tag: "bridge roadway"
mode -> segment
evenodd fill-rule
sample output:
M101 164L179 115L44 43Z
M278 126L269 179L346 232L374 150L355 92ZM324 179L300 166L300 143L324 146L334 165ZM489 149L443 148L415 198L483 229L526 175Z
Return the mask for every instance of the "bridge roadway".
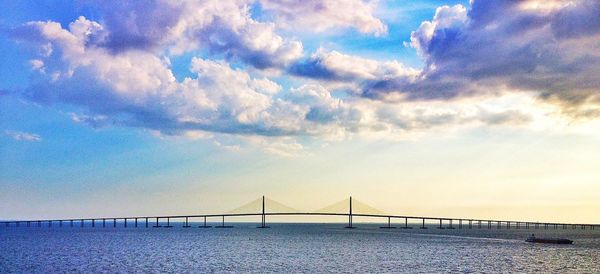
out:
M221 217L222 225L216 227L230 227L225 225L225 217L238 217L259 216L263 217L261 227L266 227L265 216L344 216L349 218L348 224L347 228L354 228L352 221L352 217L367 217L387 219L387 225L381 228L392 228L391 223L392 219L400 220L404 220L404 227L398 228L410 228L408 221L418 220L421 224L421 228L427 228L426 221L435 221L439 222L438 228L455 228L457 221L459 230L464 227L471 228L475 227L483 229L485 225L489 229L493 227L500 228L503 226L508 229L539 229L543 228L546 229L562 227L564 229L569 228L594 229L600 226L600 224L582 224L570 223L538 222L507 220L481 219L473 219L446 217L418 216L395 215L379 214L345 213L307 212L260 212L256 213L233 213L211 214L175 215L149 216L109 217L80 218L72 219L17 220L1 221L6 227L13 225L18 226L25 223L28 227L35 223L39 226L44 223L51 227L53 223L58 223L61 227L63 222L68 222L72 227L74 222L78 222L83 227L86 222L91 222L94 228L97 222L102 222L102 226L105 227L107 221L113 221L113 226L116 227L117 221L122 221L126 228L128 220L135 222L135 227L138 227L138 221L143 220L147 228L150 220L155 223L154 227L172 227L170 221L173 219L182 220L183 227L189 227L189 219L196 219L201 218L205 221L203 227L207 227L206 218L212 218ZM166 221L168 225L162 225Z

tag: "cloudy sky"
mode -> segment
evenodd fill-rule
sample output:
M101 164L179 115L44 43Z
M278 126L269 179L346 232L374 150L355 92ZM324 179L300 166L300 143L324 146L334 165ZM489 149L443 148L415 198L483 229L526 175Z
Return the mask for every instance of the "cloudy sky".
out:
M27 218L209 212L228 210L263 194L297 208L313 210L351 195L389 213L583 222L600 222L600 48L600 2L592 0L464 1L269 0L143 1L0 1L0 209L0 218Z

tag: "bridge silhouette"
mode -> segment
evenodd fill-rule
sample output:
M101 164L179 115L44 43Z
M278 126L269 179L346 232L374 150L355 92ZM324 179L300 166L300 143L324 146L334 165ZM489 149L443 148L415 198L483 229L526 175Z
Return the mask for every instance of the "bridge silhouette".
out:
M231 228L233 225L226 225L225 218L240 217L261 217L259 228L268 228L266 220L267 216L344 216L348 218L347 228L356 228L353 222L353 217L365 217L385 220L382 229L412 229L416 220L417 228L422 229L432 228L431 221L435 222L433 228L442 229L471 229L475 228L516 229L589 229L593 230L600 226L599 224L586 224L508 220L482 219L474 219L447 217L396 215L386 213L350 197L315 211L300 211L286 205L263 196L226 213L210 214L147 216L95 217L67 219L21 220L6 220L0 222L6 227L35 226L40 227L45 226L50 227L57 224L61 228L65 223L72 227L78 224L81 228L87 226L96 227L106 227L111 225L116 228L118 223L124 227L128 227L128 221L133 222L133 227L152 227L157 228L162 227L169 228L173 227L171 220L177 220L181 223L183 228L191 228L190 219L201 221L200 229L213 227L207 224L208 219L220 221L219 225L213 226L217 228ZM400 221L399 226L392 226L392 220Z

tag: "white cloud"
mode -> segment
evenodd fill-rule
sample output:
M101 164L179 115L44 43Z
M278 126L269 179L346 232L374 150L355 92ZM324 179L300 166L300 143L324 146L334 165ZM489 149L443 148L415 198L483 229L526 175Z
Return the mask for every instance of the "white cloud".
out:
M8 130L4 130L4 134L17 141L35 142L39 142L43 140L42 139L40 135L36 134L19 131Z
M472 6L470 10L460 5L439 7L432 20L423 22L419 28L412 33L410 43L424 59L426 66L417 79L401 77L371 81L363 86L363 95L371 98L413 100L452 98L485 94L495 96L500 89L512 92L537 92L541 98L562 106L564 111L575 116L600 114L600 57L600 46L597 42L600 37L600 2L584 0L559 3L555 1L544 3L540 1L476 1L471 2Z
M92 42L97 46L106 48L113 52L121 52L131 50L147 50L162 51L167 50L176 54L201 48L216 54L224 54L227 58L240 60L262 69L274 67L279 68L285 66L302 55L302 45L299 41L287 40L275 33L275 27L273 23L259 22L251 18L249 10L250 1L233 0L180 1L161 0L150 2L110 2L101 1L96 3L104 10L105 26L106 31L95 35Z
M263 12L272 14L275 18L278 26L285 28L291 28L297 31L311 31L322 32L334 28L353 28L362 33L379 36L387 33L387 26L379 19L375 17L373 13L378 1L347 0L259 0L262 6Z
M598 80L591 77L599 68L595 64L600 58L589 30L567 33L562 29L552 27L553 21L535 16L536 6L518 7L508 4L496 14L479 6L481 2L475 2L472 12L461 6L439 7L432 21L425 22L412 34L411 43L426 61L426 68L422 71L407 67L396 61L378 61L319 48L311 57L301 60L302 44L275 34L275 24L252 19L245 1L183 1L180 6L168 1L157 1L150 5L119 2L101 23L80 17L66 28L55 22L31 22L10 31L11 37L37 45L38 52L29 62L37 74L23 95L30 100L47 104L66 103L80 107L81 113L71 115L72 121L97 127L116 125L142 128L161 136L177 135L192 139L214 139L217 146L238 151L241 147L234 142L223 143L216 140L222 136L235 136L261 146L271 153L285 155L301 154L305 147L296 140L300 137L316 137L329 140L345 139L354 136L405 136L424 131L479 126L519 126L538 123L549 115L538 112L548 104L535 102L533 94L571 102L582 100L589 106L597 100ZM190 66L191 76L178 81L170 68L170 55L199 48L208 49L208 57L192 58ZM288 88L251 70L247 65L260 69L272 68L291 75L314 79ZM554 18L588 14L570 6L544 10L544 17L551 13ZM333 81L354 92L334 97L329 85ZM269 2L274 8L286 4L315 6L314 2ZM324 21L327 28L352 25ZM520 20L508 18L507 11L522 15ZM156 23L142 14L151 14L161 17ZM359 30L376 34L378 27ZM333 11L328 8L320 12L317 18ZM510 31L527 29L517 37ZM301 23L302 18L289 18L290 22ZM598 112L598 108L588 107L590 113ZM587 45L584 49L572 43ZM576 79L565 79L575 74Z

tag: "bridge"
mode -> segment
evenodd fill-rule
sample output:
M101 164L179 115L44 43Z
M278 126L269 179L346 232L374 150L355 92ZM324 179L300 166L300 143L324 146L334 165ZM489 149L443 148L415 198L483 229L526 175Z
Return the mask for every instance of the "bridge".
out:
M524 221L513 220L471 219L448 217L418 216L396 215L386 213L350 197L318 210L307 212L300 211L263 196L227 213L151 216L92 217L69 219L21 220L6 220L0 222L5 227L30 227L34 226L41 227L63 226L98 227L106 228L108 226L117 227L117 223L122 227L136 227L173 228L173 221L181 224L183 228L192 228L190 221L200 221L200 228L208 228L213 227L207 223L208 218L214 223L216 219L219 224L214 228L231 228L233 225L226 225L225 219L239 217L260 217L261 221L257 228L268 228L266 220L268 216L343 216L348 218L348 222L345 227L351 229L356 227L353 222L353 217L364 217L382 220L381 229L413 229L416 223L416 228L423 229L433 228L442 229L480 229L484 228L491 229L587 229L595 230L600 224L586 224Z

